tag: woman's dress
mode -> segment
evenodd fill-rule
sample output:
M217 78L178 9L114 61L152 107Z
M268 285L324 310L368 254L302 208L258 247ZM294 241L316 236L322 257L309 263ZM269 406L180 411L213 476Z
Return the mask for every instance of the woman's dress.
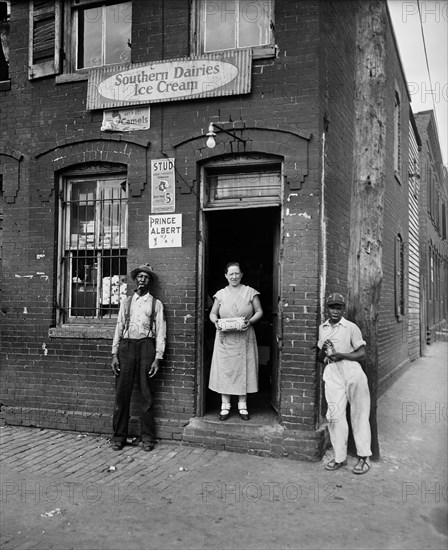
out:
M258 350L254 328L250 325L246 331L237 332L232 331L226 332L216 330L209 384L210 389L221 394L242 395L249 393L254 393L258 391ZM218 314L220 318L243 317L247 320L254 315L253 298L260 293L249 286L241 285L238 293L232 293L228 286L218 291L214 296L219 302L219 310Z

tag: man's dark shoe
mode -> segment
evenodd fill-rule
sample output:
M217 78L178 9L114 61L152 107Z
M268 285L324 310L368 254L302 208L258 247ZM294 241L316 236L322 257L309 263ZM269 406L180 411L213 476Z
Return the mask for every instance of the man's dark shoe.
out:
M151 452L154 448L154 445L155 444L147 442L149 443L143 443L142 445L143 451L147 452Z
M113 442L111 445L112 450L114 451L118 451L122 450L123 446L124 445L118 442Z

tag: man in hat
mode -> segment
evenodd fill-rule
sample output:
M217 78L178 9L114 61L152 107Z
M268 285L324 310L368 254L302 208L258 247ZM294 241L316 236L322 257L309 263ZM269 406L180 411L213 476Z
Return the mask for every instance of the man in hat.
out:
M350 402L351 422L358 456L358 460L352 471L356 474L365 474L370 468L369 456L371 456L371 436L369 420L370 412L370 395L366 376L359 362L365 358L365 342L358 326L344 318L345 306L345 299L343 295L338 293L333 293L325 300L330 317L319 327L318 354L318 360L326 364L323 376L325 384L325 394L328 406L327 416L330 438L335 454L335 458L326 464L325 469L330 470L336 470L346 465L347 459L348 425L346 414L347 403Z
M116 393L113 417L113 435L111 442L113 450L121 450L127 440L131 398L134 380L136 376L141 398L141 438L144 451L151 451L154 447L155 432L150 381L157 373L159 369L159 363L163 356L165 350L166 334L166 325L163 306L161 302L150 294L149 290L154 278L154 272L149 263L138 267L131 272L131 276L137 285L134 295L126 298L121 303L112 348L112 361L111 365L116 379Z

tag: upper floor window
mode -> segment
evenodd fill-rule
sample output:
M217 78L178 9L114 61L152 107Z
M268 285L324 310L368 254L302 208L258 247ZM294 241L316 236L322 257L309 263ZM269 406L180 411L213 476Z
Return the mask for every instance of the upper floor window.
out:
M115 317L118 312L120 301L127 291L127 189L126 174L92 174L71 176L64 179L61 202L60 265L58 301L59 323L65 323Z
M70 73L80 70L118 63L126 63L131 61L132 2L100 2L92 0L30 0L29 49L29 78L34 79L57 74L61 72Z
M273 34L274 26L273 22L274 0L197 0L198 26L198 45L199 53L208 53L236 49L261 47L273 45Z
M9 42L10 20L10 2L0 1L0 82L5 81L9 79Z
M117 63L131 62L131 35L132 13L132 2L126 2L89 6L85 5L94 3L81 0L73 0L72 5L72 35L73 45L76 50L76 69L90 68Z
M396 176L401 177L402 152L401 149L401 104L399 92L395 90L394 117L394 168Z

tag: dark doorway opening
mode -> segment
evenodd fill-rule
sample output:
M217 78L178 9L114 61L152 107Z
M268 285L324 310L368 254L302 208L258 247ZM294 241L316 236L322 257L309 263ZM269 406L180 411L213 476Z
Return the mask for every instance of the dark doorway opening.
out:
M205 309L203 362L204 412L206 416L219 414L221 400L220 395L208 389L209 377L216 329L209 320L209 314L215 292L228 284L224 274L226 264L231 261L239 261L243 272L242 283L251 286L260 292L260 299L265 315L254 327L256 333L259 356L259 393L248 395L248 405L252 418L264 423L269 423L274 412L276 390L277 370L276 319L278 296L277 270L278 262L278 240L280 217L280 209L276 207L259 207L255 208L210 211L205 213L205 226L204 305ZM232 406L235 411L237 397L232 397Z

